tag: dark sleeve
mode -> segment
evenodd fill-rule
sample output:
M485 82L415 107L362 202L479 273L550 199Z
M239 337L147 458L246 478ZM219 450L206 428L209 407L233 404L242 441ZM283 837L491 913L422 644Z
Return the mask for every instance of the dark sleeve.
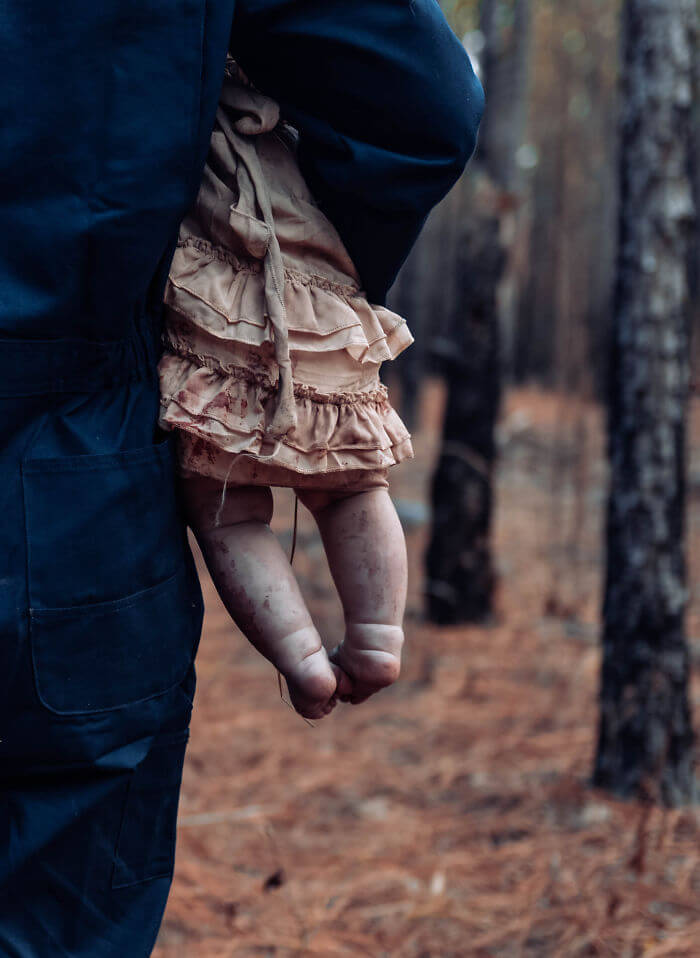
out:
M230 50L256 85L281 103L285 116L300 130L300 165L313 193L341 235L357 267L370 300L382 304L428 213L457 180L473 151L483 108L483 92L462 46L449 27L435 0L237 0Z

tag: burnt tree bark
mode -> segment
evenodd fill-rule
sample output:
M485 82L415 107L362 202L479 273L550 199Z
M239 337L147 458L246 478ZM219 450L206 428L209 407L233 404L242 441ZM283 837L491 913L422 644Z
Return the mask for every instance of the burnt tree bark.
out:
M431 488L432 534L426 558L427 574L426 590L429 620L438 624L485 621L490 616L494 576L490 548L493 473L495 458L495 429L501 389L496 295L505 260L505 251L501 241L501 192L487 175L476 170L460 184L460 208L469 211L461 223L458 237L456 306L449 337L437 343L434 350L440 362L448 387L441 452Z
M607 566L603 612L603 662L600 701L601 711L594 783L618 794L675 805L694 799L693 736L688 695L689 656L685 633L686 577L683 543L684 523L685 426L689 371L687 255L693 212L688 163L693 56L697 33L696 0L627 0L623 8L625 34L621 115L621 211L609 413L610 489L607 530Z
M455 273L447 326L433 350L447 381L448 391L441 452L432 484L432 534L426 557L426 591L428 619L439 624L486 621L491 615L494 579L490 539L496 426L501 394L501 331L499 311L499 290L507 260L505 238L514 215L517 174L516 154L522 136L526 99L526 78L529 43L530 0L482 0L480 23L485 42L484 76L487 104L476 160L458 188Z
M696 228L692 233L688 256L691 310L691 380L693 392L698 393L700 382L700 231ZM700 56L696 47L694 54L691 123L691 142L689 160L689 166L695 210L700 210Z

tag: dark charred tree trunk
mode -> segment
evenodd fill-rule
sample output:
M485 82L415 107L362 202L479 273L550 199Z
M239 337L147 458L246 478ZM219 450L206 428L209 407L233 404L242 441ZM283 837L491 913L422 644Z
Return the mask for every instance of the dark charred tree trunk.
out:
M694 393L700 390L700 230L696 228L692 232L688 255L691 310L691 378ZM695 210L700 212L700 55L696 46L693 59L694 63L692 97L691 132L691 144L689 154L689 167Z
M485 621L491 616L494 579L490 539L496 426L501 392L501 318L499 314L499 291L507 259L504 238L514 210L517 175L516 155L524 126L530 9L530 0L482 0L480 23L485 42L484 75L487 106L476 162L458 187L455 277L447 327L433 351L447 380L448 392L441 453L432 485L433 528L426 559L428 618L441 624Z
M676 805L694 799L693 736L688 696L689 655L683 622L687 594L683 543L684 523L685 424L688 383L688 286L686 265L693 213L688 163L693 58L698 19L695 0L626 0L623 9L625 37L621 113L621 212L609 417L611 481L608 515L600 728L594 782L620 795Z
M493 575L490 543L493 473L495 457L495 428L501 392L496 294L506 257L501 241L501 192L485 174L474 171L461 185L461 208L470 210L462 221L458 239L457 282L458 321L451 324L450 336L436 344L435 351L447 381L448 391L440 458L432 483L432 538L426 555L428 619L438 624L485 621L491 614Z

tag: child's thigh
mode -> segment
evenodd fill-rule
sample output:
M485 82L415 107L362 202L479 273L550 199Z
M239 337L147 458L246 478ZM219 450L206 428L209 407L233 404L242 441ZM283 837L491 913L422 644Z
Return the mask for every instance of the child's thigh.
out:
M342 500L364 493L378 491L388 492L387 470L383 469L348 472L337 474L331 483L330 477L326 477L326 481L315 488L310 486L297 487L295 490L300 502L314 514L321 512L331 505Z
M188 520L195 530L205 531L209 529L251 521L269 524L273 513L273 500L270 488L266 486L225 484L220 481L203 476L191 476L182 480Z

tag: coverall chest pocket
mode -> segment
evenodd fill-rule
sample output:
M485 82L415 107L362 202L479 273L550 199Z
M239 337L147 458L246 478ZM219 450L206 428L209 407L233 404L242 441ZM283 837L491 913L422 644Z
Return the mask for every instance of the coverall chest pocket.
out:
M201 624L201 597L193 575L175 497L171 442L105 455L85 455L25 461L22 466L27 540L30 635L37 693L45 707L60 714L76 714L110 710L161 694L183 680L191 663Z

